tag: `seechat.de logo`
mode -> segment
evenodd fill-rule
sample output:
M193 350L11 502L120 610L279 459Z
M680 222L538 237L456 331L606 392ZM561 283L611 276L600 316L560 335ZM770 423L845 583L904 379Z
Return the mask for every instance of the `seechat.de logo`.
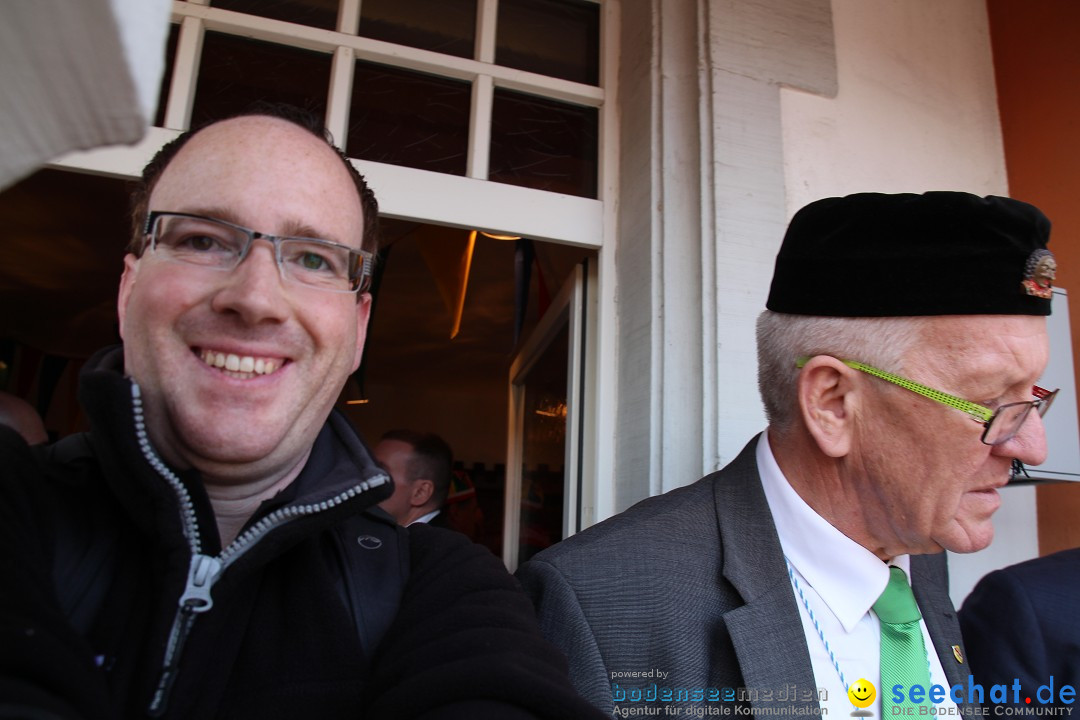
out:
M892 715L938 715L947 713L937 707L948 699L957 704L965 703L978 709L973 714L992 714L998 716L1018 715L1022 716L1070 714L1076 698L1076 690L1071 684L1057 683L1053 675L1031 695L1024 694L1019 679L1014 678L1011 684L993 684L988 689L969 675L966 690L964 684L959 683L947 688L936 684L928 688L917 684L909 686L895 685L890 689L890 703L899 704L909 702L917 707L892 707Z

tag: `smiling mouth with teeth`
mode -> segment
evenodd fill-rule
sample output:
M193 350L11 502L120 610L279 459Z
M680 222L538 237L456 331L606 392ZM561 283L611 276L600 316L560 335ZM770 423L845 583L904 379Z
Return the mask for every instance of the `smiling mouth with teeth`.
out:
M222 370L225 374L238 379L246 379L262 375L268 375L274 372L282 363L281 359L261 358L250 356L241 356L231 353L224 353L203 349L198 354L201 360L209 366Z

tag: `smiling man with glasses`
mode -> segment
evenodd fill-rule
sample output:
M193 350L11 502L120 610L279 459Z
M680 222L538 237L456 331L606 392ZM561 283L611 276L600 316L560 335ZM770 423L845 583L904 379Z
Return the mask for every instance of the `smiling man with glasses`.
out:
M861 194L812 202L793 217L779 252L765 312L758 319L759 384L769 424L726 468L685 488L651 499L538 555L517 573L536 601L545 631L567 651L578 688L609 713L650 688L627 678L651 669L664 674L657 701L678 705L743 704L767 714L855 714L847 692L859 679L878 691L858 711L878 717L957 713L957 702L946 695L935 709L908 695L909 688L966 684L969 671L948 589L944 551L974 552L990 544L999 488L1009 481L1014 461L1036 465L1046 458L1043 417L1056 394L1035 386L1048 360L1049 274L1035 269L1049 265L1049 222L1036 207L1006 198L933 191L922 195ZM709 699L712 688L736 691Z
M426 526L405 530L376 505L391 495L392 481L334 404L361 360L372 299L368 291L377 239L377 205L372 191L314 118L293 109L266 108L187 132L163 148L147 167L133 197L133 233L119 286L118 315L122 344L89 359L80 378L80 398L91 430L33 450L12 431L0 429L0 553L6 568L0 590L0 716L26 718L482 718L588 718L592 709L572 691L563 656L541 636L528 599L495 556L462 536Z

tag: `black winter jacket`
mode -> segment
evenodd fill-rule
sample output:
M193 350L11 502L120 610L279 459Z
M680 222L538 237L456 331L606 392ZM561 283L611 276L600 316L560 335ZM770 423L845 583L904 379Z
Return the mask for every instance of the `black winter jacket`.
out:
M48 450L30 450L14 432L0 432L0 717L83 718L377 718L595 718L593 709L570 689L564 657L541 637L528 599L494 556L456 533L425 527L404 531L373 505L389 495L391 485L346 420L334 413L323 427L305 469L291 485L261 507L235 542L222 553L209 500L196 473L174 473L157 458L141 430L138 388L119 372L119 349L92 359L80 379L80 399L91 421L92 432ZM372 565L378 578L356 569L355 552L391 553ZM353 608L352 597L371 599ZM361 593L350 583L369 583Z

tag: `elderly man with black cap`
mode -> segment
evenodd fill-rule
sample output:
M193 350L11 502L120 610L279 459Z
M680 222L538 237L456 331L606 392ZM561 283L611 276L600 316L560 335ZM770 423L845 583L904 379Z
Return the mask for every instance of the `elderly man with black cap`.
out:
M1047 454L1042 420L1054 394L1035 387L1048 359L1049 274L1037 269L1047 266L1049 222L1037 208L1011 199L937 191L920 195L862 194L816 201L795 214L780 250L767 306L758 321L759 383L770 425L729 466L687 487L651 499L534 557L518 574L537 606L546 634L566 651L578 690L608 713L657 710L669 715L791 714L924 715L968 712L984 698L970 696L969 671L947 585L944 551L973 552L988 546L993 534L991 519L1014 460L1039 465Z

